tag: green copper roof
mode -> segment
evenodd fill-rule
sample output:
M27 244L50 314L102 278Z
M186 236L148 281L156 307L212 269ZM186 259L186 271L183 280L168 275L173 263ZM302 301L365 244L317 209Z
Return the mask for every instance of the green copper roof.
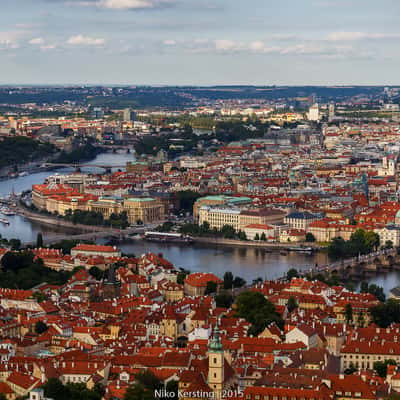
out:
M216 352L222 352L223 350L222 344L220 338L220 334L218 325L215 326L213 334L209 343L209 351Z

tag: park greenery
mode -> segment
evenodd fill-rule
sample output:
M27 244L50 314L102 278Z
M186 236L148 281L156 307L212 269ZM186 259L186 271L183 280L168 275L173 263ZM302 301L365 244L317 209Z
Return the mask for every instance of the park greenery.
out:
M201 225L194 223L188 223L181 226L179 231L184 234L194 236L208 236L219 237L229 239L247 240L245 232L240 230L236 231L233 226L229 225L225 225L220 229L215 228L215 227L211 229L209 223L205 221Z
M62 285L71 277L72 273L64 271L55 271L45 267L41 259L36 259L33 253L28 250L23 250L19 252L8 252L2 257L1 262L2 268L0 272L0 287L6 288L23 289L29 289L43 282L56 285Z
M252 324L248 333L255 336L264 331L269 324L275 322L279 327L283 328L283 320L276 310L274 305L268 300L265 297L262 293L253 291L245 291L238 295L235 301L234 308L235 306L237 316L243 318L247 321Z
M156 398L162 400L166 400L167 398L163 396L157 396L155 391L159 391L165 388L165 393L168 393L168 398L178 398L178 382L173 380L168 382L165 386L151 371L147 370L135 375L135 382L127 388L126 392L124 396L124 400L155 400Z
M262 138L269 128L269 123L263 123L256 119L244 123L241 119L231 119L224 121L212 121L212 125L208 119L206 125L203 117L198 125L195 119L190 118L177 129L163 127L163 134L152 134L141 137L135 144L135 150L138 154L149 155L155 155L161 150L166 151L171 159L181 153L188 153L198 151L198 145L202 148L209 148L218 143L229 143L231 142ZM198 135L194 133L193 129L201 125L206 126L212 126L213 130L206 135Z
M67 210L63 218L75 224L79 224L101 226L109 226L115 228L119 228L126 229L129 225L127 214L125 211L119 214L113 213L110 215L109 219L105 219L101 213L93 211L81 210L76 209L75 211Z
M11 239L3 238L0 233L0 246L9 248L12 250L19 250L21 246L21 241L20 239L12 238Z
M378 361L374 362L373 367L373 368L381 378L386 378L387 374L387 370L389 365L397 365L397 363L395 360L391 359L387 359L383 361Z
M54 400L101 400L104 394L104 388L100 384L96 384L91 390L87 388L86 384L82 383L68 383L64 385L59 379L55 378L50 378L42 387L44 390L44 394L46 398L50 398Z
M232 294L228 291L227 290L223 290L215 296L215 300L216 304L217 307L228 308L233 304L234 298Z
M372 294L377 297L377 299L381 301L382 302L384 302L386 298L383 288L375 284L368 284L368 282L362 281L360 287L360 292L363 293L368 293Z
M393 323L400 323L400 301L395 299L388 299L385 303L381 303L371 308L370 310L373 322L380 327L385 328L389 326Z
M239 288L245 285L246 281L242 278L237 276L235 278L231 271L228 271L224 273L223 280L223 285L226 290L234 288Z
M340 237L334 238L328 247L328 253L331 258L336 259L341 259L351 257L355 257L359 255L364 255L377 250L380 244L379 235L371 231L366 231L362 229L357 229L351 236L347 241Z
M55 161L57 163L75 163L83 161L87 161L95 158L102 150L89 143L87 143L69 152L63 150Z
M182 211L192 213L193 207L197 199L201 197L201 195L197 192L190 190L186 190L184 191L180 191L176 192L176 198L179 203L179 210Z
M16 166L20 164L24 164L36 160L51 156L57 152L57 150L51 143L43 143L37 140L30 138L21 136L19 137L7 137L0 141L0 168L12 166Z

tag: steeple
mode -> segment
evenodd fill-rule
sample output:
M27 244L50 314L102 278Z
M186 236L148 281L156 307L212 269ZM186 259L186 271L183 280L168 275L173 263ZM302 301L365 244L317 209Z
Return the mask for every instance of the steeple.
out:
M209 343L209 351L212 352L223 352L223 348L220 336L219 326L219 322L218 321L213 331L213 333L211 339Z
M222 390L223 390L225 382L225 361L223 347L221 341L219 327L219 323L217 322L212 335L209 342L208 357L208 378L207 382L210 388L214 391L215 399L221 399Z

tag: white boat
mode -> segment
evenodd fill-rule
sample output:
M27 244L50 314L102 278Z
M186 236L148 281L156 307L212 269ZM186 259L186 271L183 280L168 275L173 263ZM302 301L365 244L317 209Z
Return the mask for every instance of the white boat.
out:
M3 218L0 218L0 223L2 223L6 225L9 225L10 223L7 219Z
M12 210L6 207L3 207L0 211L3 215L10 216L14 216L15 214L16 213Z

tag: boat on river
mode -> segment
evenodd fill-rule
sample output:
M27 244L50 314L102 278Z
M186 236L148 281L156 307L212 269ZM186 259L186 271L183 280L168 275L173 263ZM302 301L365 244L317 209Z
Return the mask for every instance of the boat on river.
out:
M161 242L165 242L186 243L191 243L195 240L190 236L179 233L160 232L152 231L147 231L146 233L145 231L143 238L148 241Z
M286 250L295 252L310 253L311 253L315 250L311 247L306 247L304 246L296 247L292 246L294 247L290 247Z
M3 218L0 217L0 223L4 224L5 225L9 225L10 223L7 219Z
M15 212L9 208L7 207L2 207L0 210L0 211L3 215L10 216L14 216L15 214Z

